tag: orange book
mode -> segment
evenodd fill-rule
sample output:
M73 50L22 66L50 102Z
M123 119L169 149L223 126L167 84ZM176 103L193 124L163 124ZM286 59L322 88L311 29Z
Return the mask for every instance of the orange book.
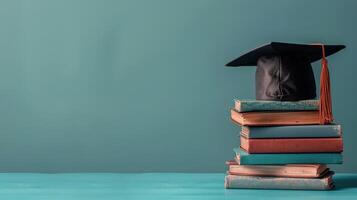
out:
M339 152L343 152L343 142L341 137L337 138L284 138L262 139L249 139L244 137L240 137L240 142L241 148L250 153L316 153Z
M228 174L232 175L251 176L272 176L277 177L312 178L317 178L322 176L329 172L329 168L322 164L298 164L276 165L239 165L233 161L227 161L226 163L228 166Z
M287 125L296 125L319 124L319 111L303 111L281 112L244 112L240 113L234 109L231 109L231 119L235 122L241 125L252 126L264 126Z

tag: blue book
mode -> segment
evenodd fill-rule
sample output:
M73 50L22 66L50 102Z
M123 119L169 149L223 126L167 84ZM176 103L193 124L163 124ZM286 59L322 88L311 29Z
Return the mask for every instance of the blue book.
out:
M249 189L281 189L304 190L329 190L334 187L332 178L333 172L330 172L324 176L320 178L299 178L277 177L251 176L233 175L227 175L225 178L225 188L230 189L242 189L240 188Z
M329 125L315 125L281 126L259 127L246 126L242 126L241 135L246 138L258 138L256 139L263 138L310 138L337 137L341 137L342 132L341 130L341 126L336 124Z
M312 100L290 101L273 101L251 100L239 100L235 99L235 108L238 112L242 112L263 111L296 111L319 110L319 100Z
M245 165L268 165L291 164L342 164L343 160L341 153L300 153L296 154L292 153L274 154L250 154L239 148L235 148L234 150L236 154L236 160L238 164Z

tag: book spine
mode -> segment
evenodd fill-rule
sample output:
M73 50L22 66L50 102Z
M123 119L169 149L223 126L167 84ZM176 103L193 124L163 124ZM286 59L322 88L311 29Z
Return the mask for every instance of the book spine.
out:
M248 100L235 100L235 109L236 109L240 112L262 111L295 111L314 110L318 110L319 101L315 100L306 100L293 102L289 101L270 101Z
M240 137L241 139L241 147L249 153L308 153L339 152L343 152L343 143L342 138L305 138L283 139L248 139L244 137Z
M302 138L335 137L339 137L342 135L341 126L339 125L308 125L304 126L286 126L264 127L242 127L242 133L246 133L243 135L248 138Z
M308 164L312 163L321 164L342 164L343 158L341 153L306 153L304 154L237 154L236 159L237 163L244 165L270 165L291 164Z
M284 189L307 190L328 190L332 188L332 184L331 175L327 175L326 177L313 179L309 178L294 178L272 177L248 176L227 175L225 178L225 188L230 189L246 188L249 189Z
M318 164L312 165L303 165L305 164L300 165L294 164L296 165L229 165L228 174L232 175L259 176L280 177L284 177L307 178L315 178L320 177L325 174L329 169ZM320 169L326 169L323 171L317 171Z

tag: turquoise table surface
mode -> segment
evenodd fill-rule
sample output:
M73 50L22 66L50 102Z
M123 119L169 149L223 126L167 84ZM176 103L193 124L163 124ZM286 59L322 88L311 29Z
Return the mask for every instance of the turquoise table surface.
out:
M248 200L251 199L300 199L307 200L312 199L316 200L323 199L357 199L357 174L337 174L335 177L336 188L331 191L304 191L282 190L252 190L244 189L228 190L223 188L224 174L168 173L147 173L131 174L109 173L86 173L44 174L20 173L2 173L0 176L0 200L15 199L41 199L51 200L58 199L69 200L74 199L78 200L85 199L164 199L236 199Z

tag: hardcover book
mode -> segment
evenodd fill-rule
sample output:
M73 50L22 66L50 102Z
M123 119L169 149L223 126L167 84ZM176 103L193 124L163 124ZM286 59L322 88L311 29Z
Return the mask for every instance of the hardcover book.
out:
M343 143L342 138L286 138L280 139L282 138L264 139L249 139L244 137L240 137L240 147L249 153L313 153L336 152L343 152Z
M292 153L267 154L269 153L263 154L250 154L239 148L234 149L236 155L235 159L238 164L245 165L271 165L294 164L342 164L343 158L341 153L300 153L296 154Z
M306 190L329 190L334 187L332 178L333 172L329 172L324 176L320 178L299 178L277 177L273 177L251 176L229 175L225 176L225 188L230 189L237 189L241 188L254 189L283 189Z
M329 170L326 165L320 164L298 164L276 165L240 165L235 162L231 161L227 161L228 169L229 167L228 174L232 175L249 176L265 176L284 177L317 178L322 176L326 174Z
M284 112L249 112L241 113L235 110L236 109L231 109L231 117L232 121L238 123L239 125L250 126L266 126L289 125L300 125L319 124L319 111L306 111Z
M319 108L319 101L317 100L312 100L290 101L273 101L253 100L235 100L235 108L238 112L242 112L263 111L292 111L313 110L318 110Z
M342 133L341 126L336 124L331 124L329 125L313 125L281 126L256 127L242 126L241 132L241 136L248 138L257 138L255 139L264 138L307 138L330 137L341 137Z

